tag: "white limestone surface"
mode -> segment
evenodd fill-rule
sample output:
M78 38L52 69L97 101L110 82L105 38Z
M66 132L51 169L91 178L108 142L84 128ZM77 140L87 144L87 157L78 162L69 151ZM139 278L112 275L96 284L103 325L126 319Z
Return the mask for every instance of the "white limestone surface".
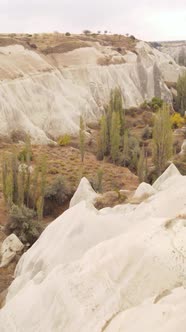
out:
M2 332L22 331L27 332L85 332L119 332L125 330L129 332L145 331L143 332L184 332L186 297L184 288L186 284L186 223L184 211L186 203L186 177L179 174L172 176L172 172L168 172L160 190L139 205L122 205L112 209L108 208L98 211L84 200L75 205L49 225L35 244L22 257L17 267L15 280L10 287L5 307L0 312L0 326Z
M94 42L91 47L81 48L65 53L59 53L46 56L37 52L26 49L21 45L13 45L5 47L0 47L0 136L10 136L12 132L19 131L29 133L34 143L49 143L51 137L56 138L65 133L78 134L80 116L83 116L86 122L97 122L102 113L104 104L108 102L111 89L117 87L121 89L125 108L139 105L145 100L150 100L155 96L160 96L168 102L172 100L171 93L164 82L176 81L178 76L183 70L170 56L155 49L142 41L136 44L136 53L128 52L123 56L112 48L102 46ZM108 57L112 59L110 65L99 65L100 58Z

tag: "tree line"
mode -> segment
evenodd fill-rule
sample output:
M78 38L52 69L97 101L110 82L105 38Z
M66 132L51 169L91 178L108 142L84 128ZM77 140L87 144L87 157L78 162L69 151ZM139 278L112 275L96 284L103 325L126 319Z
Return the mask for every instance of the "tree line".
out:
M116 164L129 167L130 169L138 174L140 181L147 181L148 169L147 152L145 146L140 146L138 139L133 135L131 134L130 130L127 126L125 116L125 111L123 105L123 101L121 92L119 88L117 88L111 91L109 102L104 108L104 113L100 120L100 128L98 138L97 158L100 160L106 159L111 161ZM168 160L172 157L173 149L173 136L169 105L162 102L159 107L154 116L154 121L152 133L153 139L152 150L153 160L156 170L157 177L161 174L165 168Z

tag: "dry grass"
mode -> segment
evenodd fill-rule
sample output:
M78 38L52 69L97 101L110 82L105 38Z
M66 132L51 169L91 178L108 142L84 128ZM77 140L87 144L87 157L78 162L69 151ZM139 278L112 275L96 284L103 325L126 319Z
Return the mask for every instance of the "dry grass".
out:
M36 50L45 54L56 53L64 53L78 48L92 46L93 43L98 42L104 46L109 46L122 54L126 54L126 50L135 51L136 40L122 35L116 35L96 34L84 35L84 34L67 36L63 33L45 33L41 34L0 34L0 46L6 46L14 44L19 44L23 45L27 48Z

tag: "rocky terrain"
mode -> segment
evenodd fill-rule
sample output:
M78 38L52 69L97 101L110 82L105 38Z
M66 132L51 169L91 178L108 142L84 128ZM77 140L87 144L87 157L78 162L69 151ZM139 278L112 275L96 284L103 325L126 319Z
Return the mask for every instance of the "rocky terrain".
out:
M113 88L119 87L122 95L126 127L139 148L145 148L148 173L147 181L153 183L154 163L152 153L152 139L153 121L156 111L152 106L153 97L171 104L177 93L175 88L178 77L185 71L186 42L148 43L137 40L133 36L88 34L77 35L54 33L50 34L18 34L0 35L0 175L5 155L15 153L17 159L25 149L26 134L30 135L32 144L29 165L30 169L35 169L43 157L47 156L45 177L46 189L59 177L63 177L65 184L63 188L64 202L59 204L54 200L44 200L44 216L42 220L42 234L31 248L29 243L23 243L13 234L6 238L6 226L10 219L3 195L3 184L0 180L0 308L0 332L77 332L140 332L185 332L185 316L186 294L185 290L186 254L186 209L186 162L186 135L185 118L180 126L174 128L173 139L174 156L168 162L169 168L151 185L143 182L139 185L137 160L135 165L118 163L114 164L108 155L101 161L97 154L100 125L98 123ZM78 136L80 116L86 121L85 144L85 157L82 163ZM65 133L70 141L65 145L59 143ZM171 120L174 113L171 108ZM182 175L172 162L178 167Z
M0 324L2 332L24 331L71 332L79 330L83 332L117 332L126 330L130 332L148 331L159 332L185 332L185 316L186 294L185 287L186 255L186 234L185 227L186 209L186 177L181 175L173 163L160 178L151 186L144 183L140 184L134 196L138 203L131 202L111 208L105 208L98 211L93 205L97 196L84 178L71 202L71 208L49 225L32 248L23 255L16 269L16 277L9 290L5 306L0 313Z
M176 62L178 64L181 66L186 66L186 41L176 41L174 42L164 42L159 44L161 45L157 48L161 51L165 53L170 55Z
M144 42L118 35L110 36L86 36L82 35L76 36L67 36L59 34L47 35L0 35L0 137L10 137L16 133L21 137L21 133L30 133L34 143L47 143L65 133L74 134L78 131L80 114L89 123L96 122L102 113L104 104L108 101L111 89L117 86L121 89L125 108L139 105L145 100L150 100L155 96L159 96L167 101L171 101L172 95L165 82L176 82L179 74L185 69L177 64L171 56L152 47Z

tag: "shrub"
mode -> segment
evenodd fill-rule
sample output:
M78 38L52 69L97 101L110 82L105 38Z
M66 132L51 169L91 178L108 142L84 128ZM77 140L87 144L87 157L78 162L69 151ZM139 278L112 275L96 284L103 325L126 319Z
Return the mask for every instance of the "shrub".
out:
M145 100L144 101L140 106L140 108L145 110L149 108L148 102Z
M183 126L185 122L184 118L179 114L181 113L174 113L171 117L171 121L173 129L174 128L179 128Z
M90 35L91 33L91 31L86 29L82 32L86 35Z
M57 207L61 206L69 201L69 200L72 196L72 193L63 176L59 175L51 184L46 187L44 198L44 214L47 215L51 213L53 213L56 208Z
M58 141L57 141L60 146L65 146L69 144L70 144L71 138L68 134L66 134L64 135L59 137Z
M31 48L36 49L37 49L37 45L33 43L31 44L29 44Z
M135 40L136 40L135 36L131 35L130 38L130 39Z
M24 147L20 152L18 155L18 160L22 162L26 162L27 160L27 156L28 152L26 147ZM34 160L33 159L33 153L34 152L30 151L30 161Z
M161 98L157 97L153 97L151 101L150 103L149 101L149 106L155 111L159 109L163 106L163 100Z
M142 137L144 140L152 138L152 131L149 127L148 124L144 129L142 133Z
M95 191L101 193L102 191L102 185L103 177L104 173L102 168L99 168L97 171L97 175L96 180L91 179L90 182L92 186Z
M67 32L66 31L65 36L71 36L71 33Z
M37 240L40 235L42 231L42 227L40 223L33 219L37 216L36 215L35 211L30 209L23 205L19 207L19 206L13 204L10 210L9 215L9 220L6 226L6 230L8 234L11 234L12 232L17 235L20 240L24 243L28 243L31 245Z

